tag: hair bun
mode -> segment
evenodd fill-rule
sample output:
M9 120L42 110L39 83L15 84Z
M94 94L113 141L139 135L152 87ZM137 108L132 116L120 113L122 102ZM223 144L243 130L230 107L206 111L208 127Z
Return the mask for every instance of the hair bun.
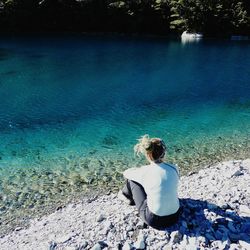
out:
M137 156L141 154L149 156L153 161L156 161L164 157L166 149L166 146L163 140L159 138L150 138L148 134L145 134L147 135L143 135L139 140L138 138L138 142L134 147L134 151Z
M151 141L148 134L143 135L139 140L138 138L138 142L134 147L134 151L136 155L145 154L146 150L148 150L151 146Z

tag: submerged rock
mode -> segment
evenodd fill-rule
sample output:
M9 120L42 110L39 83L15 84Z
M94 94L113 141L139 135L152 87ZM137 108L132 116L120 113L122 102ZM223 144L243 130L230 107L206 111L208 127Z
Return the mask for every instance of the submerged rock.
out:
M102 143L105 145L109 146L113 146L118 145L119 141L118 137L111 135L107 135L107 136L103 138Z

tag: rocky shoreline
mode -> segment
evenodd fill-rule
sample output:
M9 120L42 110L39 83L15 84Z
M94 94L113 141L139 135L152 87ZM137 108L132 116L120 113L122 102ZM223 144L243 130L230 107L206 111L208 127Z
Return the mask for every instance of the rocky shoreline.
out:
M224 162L181 177L179 189L179 194L183 210L178 224L163 231L159 231L145 226L139 218L135 208L127 205L118 199L116 194L97 196L83 199L79 202L72 203L64 207L60 207L52 214L31 221L29 228L16 227L11 234L3 235L0 239L0 249L65 249L69 250L78 249L158 249L233 249L250 249L250 159L245 160Z

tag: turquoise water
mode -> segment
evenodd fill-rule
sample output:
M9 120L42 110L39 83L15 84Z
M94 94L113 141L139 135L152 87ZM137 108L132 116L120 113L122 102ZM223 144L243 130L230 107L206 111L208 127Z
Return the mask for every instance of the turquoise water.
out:
M83 194L95 187L116 188L121 182L121 173L125 168L145 163L144 159L134 158L133 146L141 135L146 134L163 138L168 146L168 160L178 164L183 174L187 172L221 160L250 157L250 56L250 43L246 41L242 42L222 41L204 41L193 44L186 44L162 38L140 38L97 36L75 36L41 37L1 37L0 42L0 204L1 222L14 215L18 217L24 211L37 210L57 201L65 200L72 195Z

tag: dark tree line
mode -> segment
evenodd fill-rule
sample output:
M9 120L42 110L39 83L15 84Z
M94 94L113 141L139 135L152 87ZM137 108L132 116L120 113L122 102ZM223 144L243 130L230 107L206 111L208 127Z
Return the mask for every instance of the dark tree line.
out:
M193 32L201 32L206 35L215 36L235 34L250 34L250 0L143 0L128 0L124 1L104 0L0 0L0 31L11 31L15 32L30 31L38 32L49 31L72 31L95 32L114 32L137 33L144 33L165 34L181 32L185 30Z

